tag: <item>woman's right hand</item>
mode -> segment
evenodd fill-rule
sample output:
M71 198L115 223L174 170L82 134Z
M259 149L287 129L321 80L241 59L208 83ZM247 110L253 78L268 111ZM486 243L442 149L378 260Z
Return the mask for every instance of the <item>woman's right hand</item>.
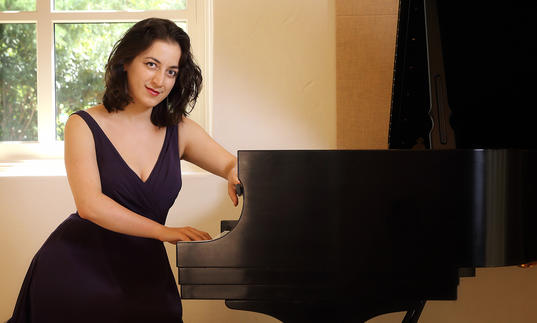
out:
M207 233L188 226L186 227L170 227L164 226L159 238L162 242L168 242L174 244L180 241L191 241L212 240L211 236Z

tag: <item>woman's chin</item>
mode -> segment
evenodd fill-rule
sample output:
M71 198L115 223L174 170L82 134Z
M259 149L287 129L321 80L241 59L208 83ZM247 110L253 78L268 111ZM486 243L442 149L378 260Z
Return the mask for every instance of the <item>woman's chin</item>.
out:
M132 104L137 107L143 109L151 109L161 103L164 100L158 99L155 99L151 100L138 100L133 102Z

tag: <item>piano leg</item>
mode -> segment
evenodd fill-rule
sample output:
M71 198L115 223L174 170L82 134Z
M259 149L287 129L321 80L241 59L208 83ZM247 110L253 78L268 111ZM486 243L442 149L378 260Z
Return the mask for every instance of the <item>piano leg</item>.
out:
M408 310L402 322L403 323L417 323L423 309L425 305L426 301L419 301L413 306Z
M225 303L228 308L238 310L243 310L257 312L266 314L278 319L285 323L310 323L341 322L338 320L333 321L334 315L334 311L330 309L320 310L311 304L301 302L283 301L279 302L275 301L249 300L226 300Z
M278 319L285 323L324 323L328 322L333 323L364 323L375 316L391 312L407 310L407 313L402 322L405 323L417 323L423 309L425 305L425 301L403 304L402 303L386 304L366 306L363 310L353 311L351 303L342 305L338 304L327 304L323 307L316 303L284 301L278 302L272 301L250 300L226 300L225 303L227 307L231 309L251 311L266 314Z

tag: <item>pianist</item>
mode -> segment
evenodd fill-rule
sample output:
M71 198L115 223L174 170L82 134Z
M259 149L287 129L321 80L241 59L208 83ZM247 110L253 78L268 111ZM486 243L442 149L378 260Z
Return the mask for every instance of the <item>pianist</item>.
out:
M105 75L106 88L102 104L74 114L68 120L65 129L65 162L68 179L77 209L50 236L34 257L24 281L10 322L178 322L182 321L181 301L162 242L172 242L210 239L209 234L190 227L168 227L164 225L167 214L181 188L180 159L184 159L228 180L228 192L233 204L239 204L234 186L239 182L236 173L236 159L218 144L198 125L187 117L187 107L195 105L202 83L201 69L194 63L189 36L174 23L168 20L151 18L135 23L116 44L108 60Z

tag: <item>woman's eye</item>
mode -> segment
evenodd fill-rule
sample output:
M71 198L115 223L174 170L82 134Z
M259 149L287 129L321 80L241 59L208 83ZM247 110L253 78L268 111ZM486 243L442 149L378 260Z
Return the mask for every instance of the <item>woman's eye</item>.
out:
M147 62L146 65L151 68L155 68L156 66L157 65L153 62Z
M175 77L177 75L177 71L171 70L169 72L168 70L168 75L171 77Z

